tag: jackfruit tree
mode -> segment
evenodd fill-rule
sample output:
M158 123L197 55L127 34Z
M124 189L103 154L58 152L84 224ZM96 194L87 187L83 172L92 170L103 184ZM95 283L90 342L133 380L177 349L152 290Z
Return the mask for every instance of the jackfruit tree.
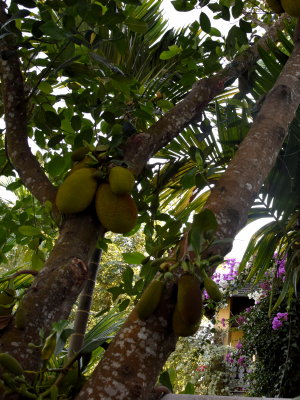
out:
M208 278L230 249L235 235L249 220L272 215L277 221L253 249L266 261L283 240L291 265L285 292L291 294L299 274L297 266L298 249L299 175L300 32L296 17L300 14L292 1L272 2L229 0L174 1L173 6L182 13L198 7L200 18L181 30L168 29L162 14L160 0L91 1L87 0L14 0L0 5L0 63L2 98L1 110L5 123L1 140L0 166L6 188L18 196L14 204L1 203L2 225L0 229L2 273L0 300L0 397L7 399L35 398L118 399L156 399L163 393L155 385L164 363L175 348L178 337L195 334L204 311L202 294L205 284L219 298L218 290ZM107 231L133 237L139 229L144 234L145 250L126 255L140 275L135 280L131 266L123 275L123 283L111 290L115 300L125 292L139 305L132 308L113 340L103 343L99 338L87 347L86 318L94 289L94 280L104 272L98 266L102 251L109 251ZM68 343L59 329L69 317L80 294L79 309L75 321L75 332ZM24 249L28 269L5 271L15 247ZM230 29L225 35L218 27L218 21L230 22ZM278 3L287 13L279 14ZM257 264L253 273L262 273Z

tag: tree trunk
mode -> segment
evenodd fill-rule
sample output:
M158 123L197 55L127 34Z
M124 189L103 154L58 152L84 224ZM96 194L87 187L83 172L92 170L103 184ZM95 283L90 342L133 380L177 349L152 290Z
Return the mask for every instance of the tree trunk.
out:
M88 273L87 264L92 256L98 237L102 232L95 216L87 213L70 217L65 223L46 264L38 275L22 300L22 307L25 313L26 324L24 329L17 329L13 319L1 336L0 352L8 352L21 362L24 369L29 370L38 370L41 364L39 349L28 347L29 342L39 345L40 341L39 333L43 329L46 336L50 330L53 322L67 318L87 278Z

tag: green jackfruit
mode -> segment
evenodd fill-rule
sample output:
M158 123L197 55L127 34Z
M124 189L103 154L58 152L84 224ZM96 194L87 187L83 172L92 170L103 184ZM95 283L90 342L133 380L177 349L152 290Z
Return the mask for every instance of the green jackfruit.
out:
M7 316L11 314L12 310L14 304L15 290L11 289L12 288L8 288L1 292L0 295L0 316Z
M200 287L200 283L197 277L189 274L185 274L180 277L178 281L177 306L178 311L180 314L182 320L188 325L194 325L198 323L201 319L202 315L202 292Z
M92 175L97 171L93 168L82 168L69 175L61 185L58 190L56 198L56 205L59 211L63 213L69 214L78 213L85 210L92 202L96 192L97 186L97 182Z
M270 8L273 12L279 14L284 12L284 9L281 3L283 2L279 0L266 0L266 2ZM294 1L296 0L291 0Z
M129 169L118 166L114 166L110 171L109 176L109 182L111 190L114 194L119 195L127 194L131 193L132 190L135 184L135 180L133 174Z
M23 373L23 369L19 362L12 356L10 354L6 353L0 353L0 366L8 372L9 372L15 375L22 375Z
M174 312L172 318L172 325L174 333L178 335L178 336L182 336L185 337L190 336L196 333L199 327L200 322L193 324L187 324L182 318L181 314L178 309L178 304L176 304Z
M151 316L158 306L162 295L164 286L164 282L160 280L154 279L149 284L146 288L141 297L136 307L137 314L140 320L145 320Z
M281 3L283 8L285 12L291 16L296 17L300 17L300 4L299 0L281 0Z
M212 278L209 277L204 269L202 269L200 270L201 278L202 276L204 286L210 298L216 302L220 302L221 301L223 296L221 291L220 291L219 287L216 282L213 281Z
M88 147L84 146L78 148L72 152L71 157L72 161L80 161L84 159L84 158L89 152L90 151Z
M137 218L137 208L135 202L129 194L119 195L115 195L111 190L109 184L104 183L100 185L96 193L95 205L98 218L101 223L106 229L115 233L127 233L135 226Z
M203 280L204 286L210 298L216 302L220 302L222 299L222 294L218 286L210 277L206 275Z

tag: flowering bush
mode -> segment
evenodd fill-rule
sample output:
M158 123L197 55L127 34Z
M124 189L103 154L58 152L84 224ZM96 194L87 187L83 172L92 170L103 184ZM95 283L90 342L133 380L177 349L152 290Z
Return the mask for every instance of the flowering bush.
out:
M247 309L234 319L241 323L244 333L242 348L244 354L240 357L239 361L248 367L248 379L251 383L248 395L253 396L282 397L294 397L300 395L300 372L299 368L300 358L300 328L299 297L282 302L279 309L271 313L274 302L280 294L285 277L285 258L279 259L275 256L275 264L273 269L269 270L252 295L255 300L255 305Z

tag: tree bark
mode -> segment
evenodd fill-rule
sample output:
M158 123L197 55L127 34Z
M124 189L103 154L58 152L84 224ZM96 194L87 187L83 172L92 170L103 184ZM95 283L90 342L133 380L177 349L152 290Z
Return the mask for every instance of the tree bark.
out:
M91 257L98 238L103 232L97 219L88 212L70 217L64 225L48 260L22 300L22 307L25 312L25 329L16 328L14 318L10 324L3 332L1 336L0 352L8 352L21 362L24 369L29 370L38 370L41 363L39 350L28 346L28 343L41 344L39 334L42 329L46 336L51 329L52 322L67 318L88 276L87 264Z

